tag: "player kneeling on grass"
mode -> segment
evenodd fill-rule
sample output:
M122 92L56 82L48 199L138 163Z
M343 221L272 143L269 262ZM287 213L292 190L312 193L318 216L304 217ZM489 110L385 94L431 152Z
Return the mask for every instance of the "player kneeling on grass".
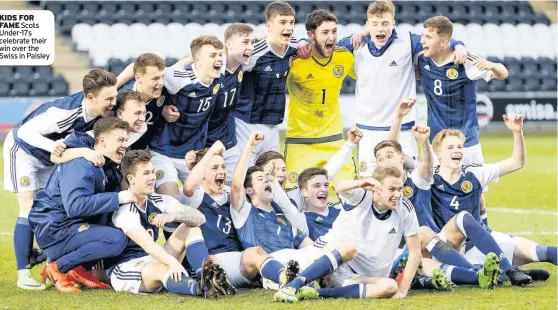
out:
M328 281L331 288L319 289L314 293L305 296L331 298L405 298L420 262L421 257L419 240L417 235L419 228L413 206L407 199L402 197L403 183L403 174L401 170L394 168L377 168L374 172L373 177L361 180L339 181L335 187L343 204L343 209L334 223L332 229L324 236L319 238L316 242L324 244L353 242L358 245L358 253L355 259L342 265L328 277ZM409 251L408 260L405 267L403 277L399 286L394 279L388 278L396 257L398 246L404 235ZM305 291L314 290L306 286Z
M156 179L150 153L147 149L127 152L122 161L122 170L129 187L129 192L133 195L135 202L121 205L112 217L112 224L116 227L122 229L129 239L123 252L118 256L105 260L105 266L110 277L114 290L135 293L151 293L158 292L164 287L170 292L176 294L209 297L216 297L220 294L229 294L230 287L225 273L220 266L212 263L211 259L205 259L200 282L190 278L180 262L185 254L185 248L189 243L197 241L201 233L198 227L206 221L202 213L192 208L181 205L173 197L154 194L154 188ZM171 221L181 223L163 246L157 244L159 229Z
M349 244L333 246L326 249L320 244L313 244L307 236L307 228L305 218L290 201L277 180L275 174L276 169L273 164L266 166L266 171L257 166L248 168L250 157L254 147L258 145L264 138L262 133L252 133L248 143L235 170L231 187L231 213L234 226L244 247L261 246L273 257L284 264L291 264L293 260L300 266L301 273L274 295L274 300L281 301L295 302L304 298L301 287L332 272L344 262L352 260L356 254L356 246Z
M54 283L57 290L61 292L80 292L73 282L79 283L88 288L111 288L107 285L99 282L86 268L91 267L100 259L117 256L123 251L126 245L126 237L121 231L104 225L103 218L119 209L119 203L128 203L135 200L129 191L113 192L105 192L107 180L102 168L83 158L78 158L56 167L44 190L36 195L29 217L29 221L36 236L37 243L52 262L47 265L42 273L43 280L48 279ZM119 164L127 147L127 135L128 124L116 118L106 118L98 121L94 127L95 143L94 150L107 158L105 164Z
M230 187L224 184L227 177L227 166L223 154L227 148L218 140L208 149L198 152L189 152L186 156L188 168L191 172L185 183L179 200L185 204L197 209L205 215L206 222L200 227L209 252L224 269L235 287L254 287L255 283L259 274L263 277L283 286L287 283L287 278L293 278L297 274L287 276L288 271L281 263L267 255L264 249L258 246L243 249L231 220Z

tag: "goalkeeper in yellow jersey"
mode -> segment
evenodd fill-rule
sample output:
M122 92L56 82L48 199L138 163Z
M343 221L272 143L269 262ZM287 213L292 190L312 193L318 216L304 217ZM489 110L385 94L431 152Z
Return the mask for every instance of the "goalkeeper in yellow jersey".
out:
M287 78L287 85L289 97L285 150L285 156L287 175L286 189L296 187L298 179L298 174L308 167L322 167L344 144L342 120L338 100L344 79L348 75L354 78L354 55L344 47L335 46L337 39L337 17L327 10L319 9L312 12L307 16L306 25L307 33L311 41L312 53L311 57L303 59L292 56L291 61L291 68ZM353 179L356 175L355 161L350 157L335 179Z

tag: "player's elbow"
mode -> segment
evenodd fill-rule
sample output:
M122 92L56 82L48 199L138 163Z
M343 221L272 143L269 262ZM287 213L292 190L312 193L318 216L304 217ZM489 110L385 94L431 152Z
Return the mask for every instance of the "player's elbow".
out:
M196 188L194 188L190 183L189 185L187 181L186 183L183 187L183 194L187 197L193 197L195 192Z

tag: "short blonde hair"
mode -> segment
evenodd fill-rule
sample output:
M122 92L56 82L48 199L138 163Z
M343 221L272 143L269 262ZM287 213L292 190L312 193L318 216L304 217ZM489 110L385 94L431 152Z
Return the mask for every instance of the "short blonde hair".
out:
M391 167L377 167L374 171L372 177L376 180L381 183L383 183L383 180L389 177L402 178L403 176L403 172L399 168Z
M392 2L391 1L383 0L379 0L371 3L368 7L367 11L367 15L368 17L375 16L379 15L380 16L384 14L384 13L388 13L395 17L395 8Z
M432 142L432 145L435 151L439 151L443 142L443 141L446 137L451 136L457 137L464 142L466 141L464 134L460 131L456 129L444 129L437 133Z
M229 40L233 35L243 36L247 36L253 33L253 29L250 25L243 23L233 23L227 27L225 31L224 38L225 40Z
M216 36L208 35L203 35L198 37L197 37L192 41L190 45L191 53L192 57L196 57L201 48L206 45L210 45L214 47L216 49L223 49L224 45L223 44Z

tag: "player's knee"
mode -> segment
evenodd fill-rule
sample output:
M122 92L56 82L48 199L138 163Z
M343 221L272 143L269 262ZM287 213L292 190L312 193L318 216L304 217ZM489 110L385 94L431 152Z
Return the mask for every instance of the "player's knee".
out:
M128 238L127 237L122 231L118 230L115 229L113 233L112 231L105 239L107 255L108 257L116 256L123 252L126 247L128 242Z
M33 191L29 192L25 192L17 193L16 195L18 200L19 212L19 217L23 217L27 218L32 208L34 195L36 193Z
M242 254L242 261L245 266L250 267L254 267L256 268L262 264L268 256L264 249L258 246L254 247L252 247L245 250Z
M357 244L350 243L346 245L343 245L340 249L340 253L343 259L343 262L347 262L352 260L355 259L358 253L358 249L356 245Z
M421 248L425 248L428 243L436 236L436 234L433 230L426 226L421 226L419 229L419 233L418 233L420 244L421 242Z
M381 297L388 298L389 298L395 295L399 289L397 283L393 279L387 278L383 279L381 285L380 284L381 290L381 294L380 292Z

